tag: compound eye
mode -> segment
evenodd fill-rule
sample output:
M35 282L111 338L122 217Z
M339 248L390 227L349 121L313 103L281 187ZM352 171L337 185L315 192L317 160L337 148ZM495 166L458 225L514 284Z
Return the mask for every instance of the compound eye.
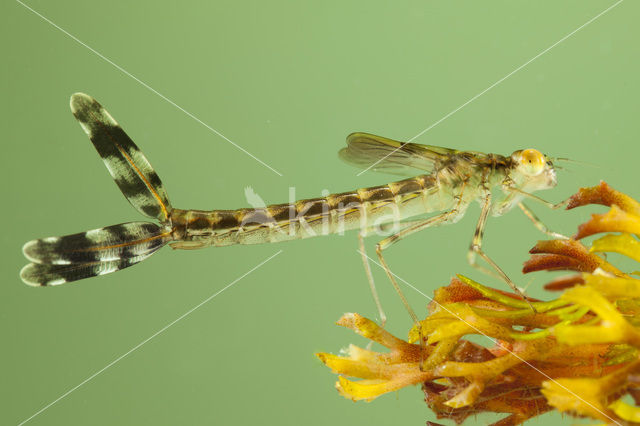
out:
M529 175L538 175L544 170L546 162L546 158L542 153L535 149L526 149L521 152L520 161L521 165L525 173Z

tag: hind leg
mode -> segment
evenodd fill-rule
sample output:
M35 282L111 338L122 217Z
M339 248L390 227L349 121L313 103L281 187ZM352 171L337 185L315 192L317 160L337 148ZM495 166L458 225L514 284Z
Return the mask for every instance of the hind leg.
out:
M382 307L378 293L376 289L375 282L372 273L368 257L367 257L364 244L364 236L366 232L365 230L361 230L358 234L359 250L367 277L370 289L372 295L377 308L380 321L380 326L384 329L386 322L386 315Z
M380 326L384 329L387 319L383 308L376 288L375 281L372 274L369 259L366 253L364 242L364 238L371 230L370 228L366 228L359 231L358 236L359 250L369 285L378 313L380 320ZM423 223L426 219L421 220L415 220L400 223L401 229L405 229L417 224ZM392 226L397 226L393 225L387 226L387 223L379 226L380 231L386 231Z
M394 244L412 234L416 233L429 227L437 226L449 220L453 220L459 214L457 209L454 209L421 221L412 222L413 224L382 240L376 246L376 252L380 262L380 266L384 269L391 283L413 321L418 327L420 326L419 319L409 304L405 296L397 282L393 273L388 266L383 254L383 251L387 249Z

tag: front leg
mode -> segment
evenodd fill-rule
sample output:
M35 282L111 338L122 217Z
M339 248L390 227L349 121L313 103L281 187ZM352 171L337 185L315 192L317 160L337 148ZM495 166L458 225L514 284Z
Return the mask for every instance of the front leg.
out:
M506 186L505 189L513 193L520 195L529 199L534 200L543 204L549 208L554 210L565 206L570 202L570 198L558 203L552 203L543 199L542 198L512 186Z
M561 239L570 239L562 234L552 231L533 213L524 203L520 202L518 205L525 215L533 222L534 226L542 232L554 238Z
M568 237L550 230L533 212L530 208L520 201L518 205L525 215L533 222L534 226L542 232L554 238L563 239L569 239ZM506 186L506 190L510 191L510 195L519 195L539 202L551 209L557 209L567 205L570 199L570 198L555 204L547 201L535 195L511 186Z

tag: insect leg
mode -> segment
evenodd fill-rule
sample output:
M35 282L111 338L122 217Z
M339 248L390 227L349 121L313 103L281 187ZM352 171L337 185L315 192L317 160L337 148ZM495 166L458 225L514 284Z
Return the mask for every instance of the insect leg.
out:
M567 205L570 200L570 198L555 204L545 200L535 195L511 186L506 188L513 193L516 193L527 198L541 203L551 209L556 209L561 208Z
M375 229L375 227L370 227L361 229L358 234L359 250L370 287L370 290L377 308L380 320L381 321L380 325L383 329L387 319L381 304L381 302L376 288L374 279L371 271L369 259L365 252L364 238L369 232ZM416 224L424 222L425 218L421 220L415 220L399 223L401 224L395 224L391 223L378 225L377 231L387 232L394 227L397 233L399 225L400 230L405 229Z
M481 213L468 254L468 260L469 264L477 269L494 276L497 275L501 279L524 300L526 301L535 313L535 310L527 298L506 274L482 249L482 241L487 218L491 208L491 193L488 191L485 195ZM476 259L476 255L479 256L492 267L493 271L488 270L477 264Z
M406 309L415 324L419 327L420 325L418 317L410 306L388 265L383 255L383 251L395 243L406 237L429 227L440 225L444 222L452 219L459 212L456 208L436 216L417 222L382 240L376 246L376 252L383 268Z
M359 249L369 284L372 295L377 308L380 320L380 326L384 328L386 321L386 315L382 307L371 270L369 261L365 251L364 240L364 236L365 232L366 231L362 230L358 233Z
M533 223L536 228L542 232L554 238L563 239L570 239L563 235L550 230L530 209L529 207L521 202L517 204L524 213Z
M359 250L367 277L372 295L378 311L379 317L381 322L380 326L384 328L387 319L381 304L381 302L376 288L374 279L371 271L369 259L366 254L364 242L364 238L372 228L365 228L360 230L358 234ZM400 230L407 228L425 221L425 219L420 220L415 220L399 223ZM392 227L396 227L396 233L398 224L383 224L378 226L378 230L382 232L388 232Z
M421 349L421 357L420 368L422 371L423 365L422 353L425 353L425 337L422 331L422 326L417 316L411 307L387 264L382 252L387 248L404 238L412 234L432 226L436 226L454 218L460 211L456 208L407 227L392 235L380 241L376 246L376 252L380 262L394 288L397 293L415 325L418 331Z

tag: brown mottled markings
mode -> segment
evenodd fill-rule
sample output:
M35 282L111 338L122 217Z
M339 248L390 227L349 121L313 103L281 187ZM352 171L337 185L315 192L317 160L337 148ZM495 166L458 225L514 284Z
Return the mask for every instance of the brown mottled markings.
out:
M314 199L310 199L298 201L295 205L298 213L305 217L309 216L314 216L321 215L324 213L328 213L329 208L329 204L325 198L318 198Z
M210 221L204 216L199 216L189 220L188 225L188 229L193 230L209 230L211 227Z
M295 217L296 213L295 205L291 204L280 204L276 205L267 206L267 210L271 216L276 222L280 222L287 221Z
M388 201L394 199L394 194L391 189L389 185L380 186L360 189L358 192L363 202L367 202Z
M393 191L397 195L402 195L419 192L423 190L423 187L418 179L412 179L414 178L396 182L394 182L389 184Z
M216 219L215 228L224 229L230 229L238 227L239 223L237 215L237 211L233 210L219 210L215 212Z
M341 217L361 211L360 210L363 206L363 201L361 196L356 192L348 192L350 193L334 194L334 199L330 200L330 205L335 205L335 216Z
M357 192L346 192L344 193L334 194L327 197L331 209L342 208L340 209L353 208L363 202L360 196Z
M273 222L273 219L265 207L260 209L248 210L244 212L241 216L241 226L254 224L265 225Z
M325 198L317 198L301 200L294 203L278 204L256 209L247 208L235 210L222 210L209 212L201 211L190 211L189 224L185 230L184 240L203 238L209 235L213 240L212 245L248 244L283 241L336 232L345 227L351 229L359 223L365 223L370 213L375 214L393 204L402 205L423 195L425 199L434 195L434 191L436 179L426 175L374 187L364 188L353 191L329 195ZM180 224L184 222L185 211L174 210L172 218L178 236ZM200 217L207 218L209 229L200 229L205 223Z

